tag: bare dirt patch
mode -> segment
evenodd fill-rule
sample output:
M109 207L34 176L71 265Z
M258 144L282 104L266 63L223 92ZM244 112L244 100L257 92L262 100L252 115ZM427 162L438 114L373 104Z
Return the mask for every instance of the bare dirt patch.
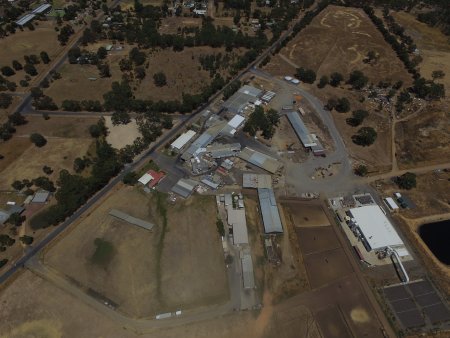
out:
M450 126L449 122L450 118L449 105L442 102L426 107L426 111L422 111L419 115L404 121L396 123L396 135L397 159L400 168L408 168L420 165L428 165L441 163L450 157Z
M332 250L340 247L340 243L339 243L331 226L325 226L321 227L313 227L303 228L305 227L296 228L296 233L297 233L299 242L303 253L306 255L320 251Z
M183 202L169 207L167 225L165 230L164 221L156 207L157 198L132 187L123 187L112 194L83 220L75 226L69 236L65 237L48 252L45 257L48 264L85 287L91 289L115 303L120 311L135 317L149 317L158 313L220 303L228 298L228 289L222 250L215 225L215 215L214 200L209 198L195 197L189 202ZM97 237L111 244L115 253L106 265L100 266L92 263L91 258L97 249L94 242ZM156 224L151 232L146 230L113 218L108 213L113 207L133 216Z
M5 157L0 161L0 171L2 171L10 165L26 151L32 144L28 138L22 138L14 137L6 142L0 142L0 154Z
M76 157L81 157L85 155L90 146L93 141L90 139L83 139L47 138L47 144L43 147L39 148L33 145L27 147L17 159L6 167L2 172L2 179L0 183L0 189L10 189L11 185L15 180L32 179L44 175L42 169L44 165L50 166L54 171L50 178L55 181L58 176L60 170L65 169L71 171L73 170L73 162ZM20 139L16 137L5 143L8 147L8 144L15 145L14 139ZM24 137L25 141L30 143L28 137ZM19 140L19 145L22 143ZM17 156L17 154L11 156Z
M279 65L269 63L267 69L274 74L281 75L290 74L294 68L293 64L314 70L318 76L328 75L336 71L346 76L354 69L362 70L372 82L376 83L381 80L390 79L394 81L402 80L406 83L411 83L411 78L392 49L385 41L380 33L361 9L335 6L329 6L313 19L312 23L293 39L288 44L281 52L282 57L276 56L273 61ZM378 61L372 65L366 64L362 61L371 49L379 55ZM283 64L288 65L283 68Z
M125 125L121 124L122 125L112 125L111 117L107 116L105 118L105 125L108 129L109 132L106 138L107 142L111 144L114 148L119 149L123 148L124 146L132 144L136 138L141 136L137 125L136 120L132 119L131 122Z
M286 212L292 223L297 227L309 227L326 226L331 225L327 217L322 208L322 206L309 203L294 203L284 202L283 205Z

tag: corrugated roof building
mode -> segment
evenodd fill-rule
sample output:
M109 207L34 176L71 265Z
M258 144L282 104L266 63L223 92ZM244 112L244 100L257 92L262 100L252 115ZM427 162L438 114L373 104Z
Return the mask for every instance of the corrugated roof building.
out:
M48 199L50 195L50 192L43 190L39 190L41 191L37 191L33 197L34 198L30 201L33 203L43 203L47 202Z
M109 211L109 215L120 219L131 224L138 226L147 230L151 230L154 226L154 224L138 218L136 218L127 214L116 209L112 209Z
M192 130L188 130L177 138L170 146L172 150L179 151L196 135L196 132Z
M206 147L206 151L210 154L212 158L221 158L235 156L238 154L241 149L241 147L240 143L226 144L215 143Z
M246 220L245 209L233 209L233 205L227 205L227 218L228 224L233 226L233 241L235 245L240 244L249 244L248 235Z
M275 233L283 233L283 229L274 193L272 189L263 188L259 188L258 191L259 202L265 231L266 234Z
M273 174L277 172L282 167L282 163L276 159L270 156L254 150L250 148L246 147L240 152L238 156L242 159L269 172Z
M198 182L190 179L186 179L182 178L172 187L171 191L185 198L189 197L192 193L198 184Z
M262 174L244 173L243 176L243 188L272 188L272 180L271 176L266 174Z
M35 14L39 14L43 13L47 11L50 11L52 7L52 5L48 4L41 4L41 5L34 9L31 13Z
M27 24L29 22L35 18L35 14L27 14L25 15L15 22L18 26L23 26Z
M251 86L246 85L242 87L226 101L222 106L231 112L238 113L242 112L246 105L250 103L254 103L259 96L261 95L262 91L256 88Z

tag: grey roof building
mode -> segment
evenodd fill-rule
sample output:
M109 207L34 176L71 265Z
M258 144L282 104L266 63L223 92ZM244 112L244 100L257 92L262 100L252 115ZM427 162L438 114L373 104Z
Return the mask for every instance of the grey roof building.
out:
M18 26L23 26L27 24L29 22L35 18L35 14L27 14L25 15L15 22Z
M221 158L234 156L241 150L241 146L240 143L226 144L222 144L216 143L206 147L206 151L214 158Z
M324 155L325 151L322 145L318 139L308 132L309 131L302 120L297 112L290 112L286 114L289 121L295 132L305 148L310 148L314 155Z
M274 158L270 156L254 150L250 148L246 147L239 153L238 157L246 161L267 171L273 174L277 172L282 166L281 162Z
M258 193L260 208L262 216L265 232L266 234L273 233L283 233L283 229L275 197L274 193L272 189L262 188L258 188Z
M243 188L272 188L272 180L271 176L266 174L262 174L244 173L243 176Z
M245 209L234 209L232 205L227 205L227 223L233 226L233 242L235 245L240 244L247 244L249 243L247 227L246 220Z
M48 199L50 195L50 192L43 190L39 190L41 191L37 191L33 197L34 198L30 201L33 203L43 203L47 202Z
M109 211L109 215L120 219L131 224L138 226L147 230L152 230L154 224L138 218L136 218L127 214L116 209L112 209Z
M189 197L191 195L198 183L199 182L190 179L186 179L182 178L172 187L171 191L185 198Z
M52 5L45 3L47 4L42 4L33 10L31 13L36 14L40 14L50 10L52 7Z
M0 209L0 224L4 224L9 218L12 214L16 213L20 214L25 210L22 206L16 205L12 205L6 210L4 210Z
M250 103L254 103L258 97L262 94L261 90L251 86L246 85L242 87L226 101L223 105L224 108L235 113L239 113L242 112L246 105Z

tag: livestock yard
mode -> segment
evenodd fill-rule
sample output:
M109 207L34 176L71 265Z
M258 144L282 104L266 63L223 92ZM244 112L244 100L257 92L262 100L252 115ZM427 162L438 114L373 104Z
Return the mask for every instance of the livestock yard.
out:
M180 309L184 311L197 307L216 304L226 301L229 296L222 251L214 222L215 216L214 199L206 197L196 197L170 207L170 213L165 214L166 203L164 195L150 196L134 187L125 187L116 190L84 219L74 226L70 233L45 254L44 262L74 283L112 304L121 312L133 317L151 317L157 314ZM112 217L109 213L110 209L116 209L155 225L151 231L140 228ZM97 245L96 238L109 244L110 249ZM98 250L108 251L97 262Z

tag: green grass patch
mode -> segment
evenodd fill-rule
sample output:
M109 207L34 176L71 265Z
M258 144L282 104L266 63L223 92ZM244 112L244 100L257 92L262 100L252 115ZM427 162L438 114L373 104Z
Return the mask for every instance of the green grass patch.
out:
M162 225L156 248L156 263L155 267L156 283L156 288L157 298L160 304L163 305L162 295L161 291L162 279L162 264L161 266L162 255L164 248L164 242L167 229L167 205L166 201L167 199L167 195L160 192L156 192L156 205L157 211L162 220Z
M107 241L100 238L95 238L94 243L96 247L95 251L91 258L91 262L96 265L103 267L107 267L110 263L114 256L116 252L114 247L113 244Z

